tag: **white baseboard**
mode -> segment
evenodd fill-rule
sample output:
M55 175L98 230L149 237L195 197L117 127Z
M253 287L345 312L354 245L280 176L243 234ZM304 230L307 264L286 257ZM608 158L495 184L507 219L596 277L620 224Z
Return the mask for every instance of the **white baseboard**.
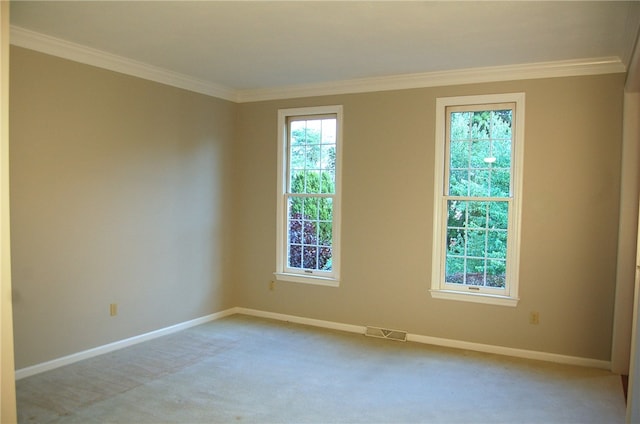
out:
M421 343L454 348L481 352L508 356L520 358L538 360L557 363L610 370L612 362L601 360L556 354L552 353L513 348L448 339L412 334L407 334L407 341L411 341Z
M610 361L556 354L551 353L491 345L414 334L408 333L407 341L453 348L501 355L536 360L610 370L612 365ZM364 334L366 327L321 320L244 308L235 308L236 313L278 320L355 333Z
M253 316L290 322L324 328L349 332L363 334L365 330L364 326L353 325L329 321L315 319L278 313L264 311L238 307L235 309L236 313Z
M24 378L83 360L107 353L176 332L237 313L236 308L231 308L226 310L157 330L90 349L52 360L24 368L16 370L15 375L16 381Z
M60 367L150 340L235 314L240 314L277 320L359 334L364 334L366 327L362 326L335 322L240 307L234 307L226 310L164 328L59 358L17 370L15 373L16 381L28 377ZM414 334L407 334L407 341L481 352L514 357L611 370L611 362L607 361L542 352L447 339Z

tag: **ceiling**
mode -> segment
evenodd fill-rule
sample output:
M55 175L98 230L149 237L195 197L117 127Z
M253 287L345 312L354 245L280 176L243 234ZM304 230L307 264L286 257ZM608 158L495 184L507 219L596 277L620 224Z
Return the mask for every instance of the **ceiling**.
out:
M624 70L629 64L640 25L640 2L596 1L504 1L448 2L424 1L256 1L107 1L11 1L12 43L16 30L26 30L84 46L128 60L235 92L321 84L468 69L574 61L595 62L599 61L618 62Z

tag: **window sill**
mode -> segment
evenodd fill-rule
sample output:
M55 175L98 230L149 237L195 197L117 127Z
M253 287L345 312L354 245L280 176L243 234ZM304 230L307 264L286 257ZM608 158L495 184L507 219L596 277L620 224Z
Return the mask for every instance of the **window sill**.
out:
M340 282L337 279L319 276L311 276L289 273L275 272L274 275L277 281L291 282L332 287L339 287Z
M517 306L519 299L511 297L487 294L483 293L466 293L448 290L434 290L430 290L432 298L441 299L462 301L465 302L471 302L513 307Z

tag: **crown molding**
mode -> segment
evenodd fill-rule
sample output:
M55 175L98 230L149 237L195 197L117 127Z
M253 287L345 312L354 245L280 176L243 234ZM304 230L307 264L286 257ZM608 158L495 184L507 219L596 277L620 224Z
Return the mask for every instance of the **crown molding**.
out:
M238 103L295 98L395 90L516 80L591 75L626 72L626 67L619 57L610 57L501 66L387 76L320 83L247 90L236 90L211 82L150 65L106 52L12 25L10 35L10 44L90 65L223 99Z
M117 72L138 77L171 86L231 101L236 101L236 90L183 74L157 67L103 51L12 25L10 33L10 43L16 46L38 51L47 54Z
M626 67L618 57L600 58L536 63L432 72L359 79L315 84L289 86L269 89L245 90L237 92L237 101L241 103L269 100L356 93L396 90L442 86L530 79L593 75L626 72Z

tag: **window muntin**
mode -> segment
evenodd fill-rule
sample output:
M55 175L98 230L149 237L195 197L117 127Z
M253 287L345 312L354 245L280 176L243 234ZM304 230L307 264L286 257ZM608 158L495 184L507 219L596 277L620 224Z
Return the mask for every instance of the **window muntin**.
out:
M508 208L508 202L456 200L447 199L447 208L449 212L447 226L447 242L445 272L445 283L450 284L457 284L470 287L474 291L476 287L495 288L504 288L506 284L507 230L506 225L508 213L504 213Z
M339 150L341 106L328 107L280 110L279 119L281 128L280 139L280 161L282 181L279 182L278 241L278 260L276 278L291 281L337 285L339 265Z
M519 251L519 222L522 150L524 95L517 94L500 96L476 96L469 98L452 98L438 99L438 116L436 182L432 295L439 297L514 305L517 300L517 274Z
M289 176L286 196L288 205L287 246L288 257L286 267L290 271L297 269L308 271L332 271L333 219L333 197L335 190L336 115L326 117L314 116L289 118L288 127L288 162Z

